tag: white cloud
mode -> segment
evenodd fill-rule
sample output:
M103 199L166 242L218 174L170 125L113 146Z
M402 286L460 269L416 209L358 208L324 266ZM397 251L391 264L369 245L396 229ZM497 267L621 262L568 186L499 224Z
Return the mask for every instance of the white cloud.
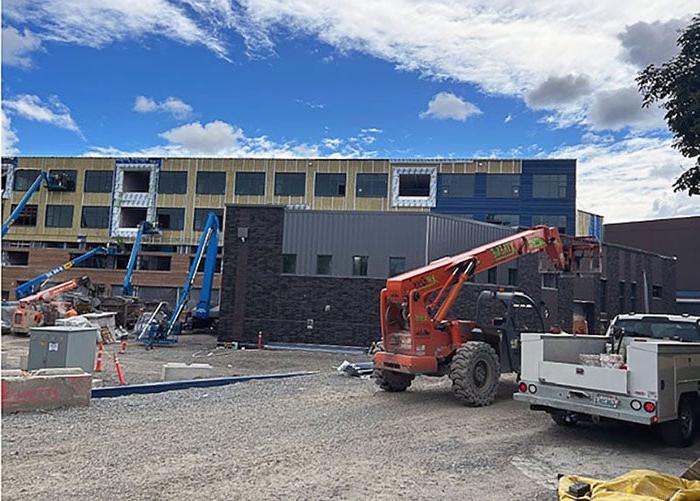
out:
M143 96L137 96L135 100L133 110L141 113L158 112L164 112L169 113L174 117L178 119L184 119L191 115L193 110L190 105L175 97L167 97L163 102L158 102L150 98Z
M59 101L57 97L53 96L45 103L37 95L19 95L11 99L4 100L2 104L8 110L26 119L46 123L75 132L79 135L84 138L80 129L72 117L69 108Z
M561 106L565 106L585 96L591 92L591 84L589 78L584 75L576 75L570 74L562 77L550 76L526 94L525 100L529 107L533 109L539 109L556 108Z
M626 27L624 31L618 35L624 50L624 58L641 69L650 64L662 64L679 52L676 43L680 30L688 24L688 20L672 19L666 22L656 21L652 23L638 22Z
M250 137L239 127L223 121L216 120L205 124L196 121L164 131L158 135L167 143L147 147L129 152L115 147L92 146L84 155L89 156L153 156L176 157L257 157L278 158L282 157L295 158L322 157L333 158L372 157L377 153L363 147L368 142L361 139L356 143L340 138L326 138L319 144L309 144L292 141L275 141L264 135L260 136Z
M321 109L325 108L325 104L321 103L315 103L299 99L296 99L296 102L311 109Z
M420 118L449 119L460 121L465 121L468 117L481 114L481 110L473 104L450 92L441 92L433 96L428 104L428 108L419 114Z
M504 119L504 123L510 123L513 119L512 114L508 114Z
M1 151L3 156L13 156L19 154L16 145L19 141L17 136L11 125L11 120L9 116L7 116L4 110L0 110L1 122Z
M102 47L112 43L149 36L167 37L186 44L201 44L220 56L225 57L226 49L219 33L222 27L238 29L242 35L247 31L243 25L238 26L236 17L229 3L221 1L191 0L184 2L175 2L167 0L127 0L109 1L59 0L6 0L3 4L3 16L17 23L31 23L42 40L79 44L94 47ZM262 45L264 41L260 38L257 45Z
M599 141L563 147L549 153L552 158L578 158L577 205L582 209L604 215L608 223L680 215L700 214L700 197L689 197L685 194L673 192L672 183L685 169L692 165L692 161L683 157L671 147L671 140L666 138L631 136L616 142Z
M15 27L5 25L2 29L2 64L24 68L28 68L32 66L31 53L41 49L41 40L29 30L25 28L23 32L19 32Z
M637 130L642 130L660 128L666 128L663 110L656 106L648 108L642 108L642 99L636 87L623 88L600 92L595 95L588 111L588 122L594 130L619 130L625 127L631 127Z

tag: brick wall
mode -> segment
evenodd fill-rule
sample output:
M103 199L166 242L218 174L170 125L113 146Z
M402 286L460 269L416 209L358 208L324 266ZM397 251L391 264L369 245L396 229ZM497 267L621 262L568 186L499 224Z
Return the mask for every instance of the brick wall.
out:
M266 341L351 345L366 346L379 338L379 294L385 283L384 279L282 275L282 247L284 208L277 206L247 206L227 205L219 330L219 342L236 341L247 344L255 344L260 331ZM594 302L596 306L594 332L600 332L605 326L605 321L619 312L618 288L620 280L637 282L637 305L643 305L643 286L642 271L647 270L652 311L673 311L675 292L673 261L650 254L612 246L605 246L607 296L606 307L601 309L599 303L601 282L599 278L560 277L558 290L542 289L537 255L527 256L517 262L518 270L517 287L532 297L536 304L543 300L552 315L546 320L546 329L556 324L565 330L571 330L574 299ZM467 284L452 312L456 318L474 319L478 292L494 287L481 284ZM651 286L659 282L663 289L663 299L651 299ZM499 315L503 313L492 308L484 317Z

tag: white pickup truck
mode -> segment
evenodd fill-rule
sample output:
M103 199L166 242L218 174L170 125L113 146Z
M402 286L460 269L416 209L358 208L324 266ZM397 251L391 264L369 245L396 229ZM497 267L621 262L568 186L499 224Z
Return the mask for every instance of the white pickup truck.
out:
M700 317L683 315L630 314L616 316L605 336L529 333L521 334L521 378L515 400L529 403L531 410L547 411L558 425L572 426L583 419L598 422L602 417L659 427L664 440L670 445L684 447L693 442L697 420L700 416Z

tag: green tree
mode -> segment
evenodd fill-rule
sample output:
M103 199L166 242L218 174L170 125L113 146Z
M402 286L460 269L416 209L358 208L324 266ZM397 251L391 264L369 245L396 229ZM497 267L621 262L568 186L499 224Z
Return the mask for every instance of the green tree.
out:
M636 80L643 97L643 107L649 107L652 103L659 102L666 111L665 119L674 137L673 147L680 151L683 156L696 159L695 165L683 173L674 183L674 191L687 191L689 196L700 195L700 14L697 14L679 36L677 43L680 50L678 54L669 61L660 66L650 65L640 72Z

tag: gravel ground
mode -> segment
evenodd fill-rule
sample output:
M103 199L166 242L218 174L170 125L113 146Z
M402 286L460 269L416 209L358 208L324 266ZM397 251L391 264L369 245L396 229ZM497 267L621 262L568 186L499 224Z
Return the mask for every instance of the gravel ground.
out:
M279 381L260 381L209 389L197 389L150 395L94 400L90 407L5 416L2 425L2 499L10 499L319 499L553 499L556 473L575 473L608 478L642 466L678 475L700 454L700 445L685 449L666 448L645 428L625 425L587 426L575 430L556 427L546 415L532 412L510 398L516 384L512 378L503 378L498 400L492 406L474 409L461 407L453 399L446 379L419 378L405 394L380 392L371 381L337 375L330 367L338 365L346 356L313 353L248 351L232 354L233 372L320 369L321 374Z

